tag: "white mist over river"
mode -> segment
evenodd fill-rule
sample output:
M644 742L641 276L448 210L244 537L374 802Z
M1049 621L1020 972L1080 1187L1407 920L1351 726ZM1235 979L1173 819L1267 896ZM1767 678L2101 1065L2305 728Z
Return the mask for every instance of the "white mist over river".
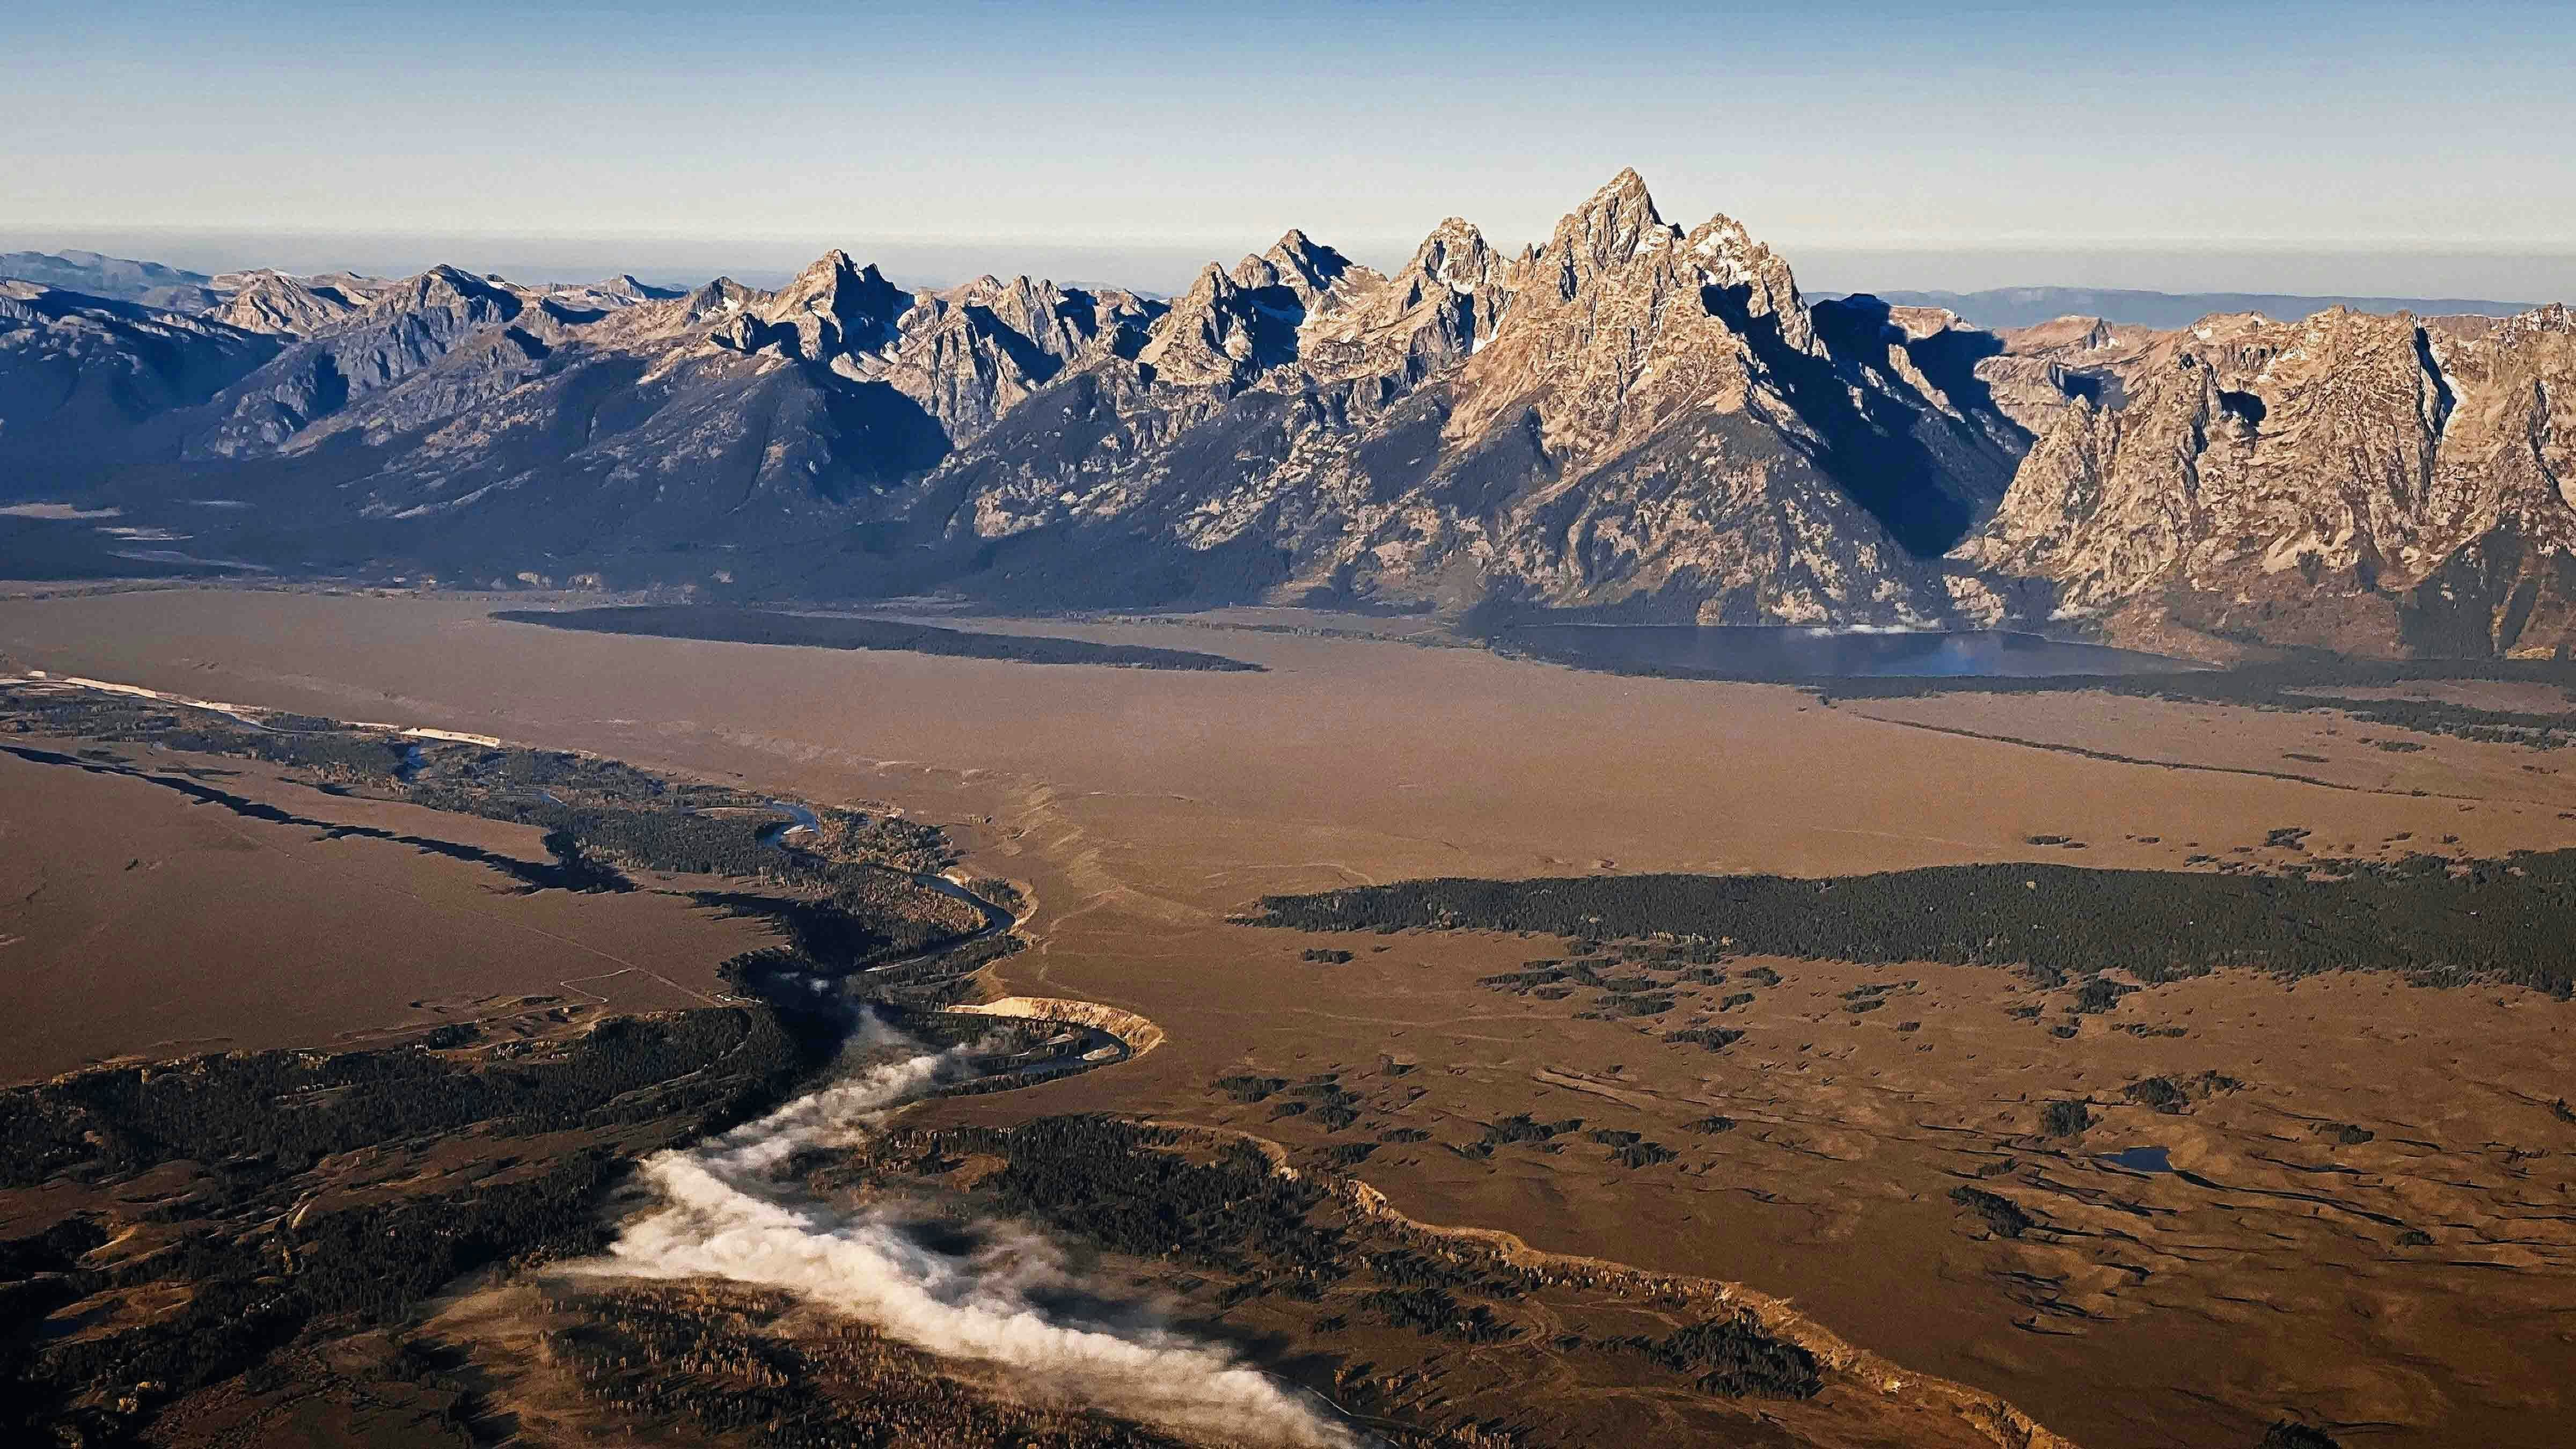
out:
M1004 1366L1039 1397L1071 1400L1213 1442L1344 1449L1361 1442L1297 1394L1219 1346L1150 1323L1086 1321L1054 1305L1082 1294L1081 1279L1056 1244L1022 1229L990 1225L963 1254L921 1242L900 1216L881 1210L842 1211L779 1179L778 1170L801 1149L856 1144L874 1133L886 1112L970 1074L971 1046L886 1060L697 1146L658 1154L644 1163L644 1181L663 1203L627 1224L606 1257L583 1267L590 1274L671 1279L714 1278L783 1291L875 1326L889 1337L932 1353ZM862 1044L884 1050L917 1046L872 1020L862 1030Z

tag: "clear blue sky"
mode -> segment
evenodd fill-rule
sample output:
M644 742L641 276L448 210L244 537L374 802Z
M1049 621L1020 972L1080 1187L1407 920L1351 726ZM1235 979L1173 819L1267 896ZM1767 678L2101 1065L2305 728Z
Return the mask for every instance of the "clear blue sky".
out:
M1170 285L1200 256L1239 255L1295 224L1367 260L1398 258L1443 215L1467 215L1500 242L1530 241L1622 164L1644 171L1668 215L1687 223L1726 210L1814 272L1876 268L1884 286L2036 282L2551 295L2576 292L2576 3L2059 3L1529 4L1034 4L606 3L358 5L316 0L95 2L15 6L0 31L0 246L165 241L182 252L264 247L306 267L465 247L467 265L694 270L783 268L834 244L895 259L913 273L973 272L1023 254L1101 279Z

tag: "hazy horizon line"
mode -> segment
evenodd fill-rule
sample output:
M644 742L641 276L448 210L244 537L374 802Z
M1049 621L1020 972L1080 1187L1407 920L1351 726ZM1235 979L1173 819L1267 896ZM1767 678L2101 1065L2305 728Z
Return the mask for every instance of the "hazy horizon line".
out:
M984 274L1045 276L1069 284L1177 293L1205 266L1260 252L1287 230L1251 242L1210 238L1112 240L1019 233L891 234L835 242L788 234L420 232L405 229L231 228L142 224L114 227L20 223L0 230L0 250L83 251L211 274L266 267L304 276L335 271L402 277L441 264L533 284L591 281L625 272L656 285L696 285L723 275L752 284L786 280L836 246L906 285L947 286ZM2434 242L2325 246L2287 241L2146 238L2042 243L1999 237L1969 242L1823 243L1765 238L1786 257L1805 291L1979 291L2015 288L2398 297L2541 303L2576 298L2576 246L2558 250ZM1392 272L1412 256L1416 240L1315 238L1359 262Z

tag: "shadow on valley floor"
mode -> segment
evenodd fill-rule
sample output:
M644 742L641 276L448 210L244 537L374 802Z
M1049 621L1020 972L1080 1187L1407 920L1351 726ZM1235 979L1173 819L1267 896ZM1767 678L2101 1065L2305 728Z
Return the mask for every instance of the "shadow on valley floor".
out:
M570 630L795 647L883 650L1043 664L1087 664L1131 668L1260 673L1262 666L1212 654L1129 645L1107 645L1058 637L965 631L889 619L784 612L709 605L661 606L649 605L556 611L503 610L491 616L501 621Z

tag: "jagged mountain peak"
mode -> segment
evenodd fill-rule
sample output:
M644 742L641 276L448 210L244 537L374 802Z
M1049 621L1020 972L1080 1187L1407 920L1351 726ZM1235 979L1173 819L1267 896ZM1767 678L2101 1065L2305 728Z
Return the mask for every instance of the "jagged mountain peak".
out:
M1061 303L1063 295L1053 282L1019 274L1007 279L988 273L946 288L916 288L912 295L912 306L898 318L898 329L907 335L966 314L968 309L980 309L1025 328L1029 320L1049 312Z
M1189 306L1225 301L1242 287L1221 264L1209 261L1194 277L1191 286L1172 303L1175 313Z
M685 289L660 287L645 283L630 273L619 273L603 280L571 289L630 303L672 299L685 294Z
M1249 289L1281 288L1294 297L1299 307L1312 309L1326 295L1373 286L1383 280L1374 270L1359 266L1333 248L1315 242L1301 230L1292 229L1264 253L1245 257L1229 273L1234 284Z
M2495 324L2489 335L2497 347L2515 347L2546 336L2564 336L2576 334L2576 309L2564 303L2551 303L2518 313ZM2576 478L2571 478L2570 487L2576 487Z
M812 263L776 295L781 305L807 305L817 300L836 296L845 289L890 286L873 263L860 265L843 249L833 248Z
M2034 353L2058 353L2077 354L2103 351L2122 344L2131 329L2116 328L2106 319L2097 315L2069 315L2007 332L2004 339L2016 350Z
M1003 314L1050 309L1090 297L1078 288L1067 288L1048 278L1034 278L1022 272L1006 279L988 273L967 283L936 293L926 293L942 304L983 306Z
M1597 276L1622 265L1647 248L1673 240L1678 234L1662 219L1642 177L1632 168L1625 169L1559 222L1548 243L1538 250L1538 260L1549 268L1561 298L1570 298Z
M1381 402L1472 354L1496 330L1512 296L1504 281L1505 266L1472 223L1450 217L1428 234L1405 266L1383 280L1365 268L1353 268L1305 327L1302 363L1312 376L1338 381L1376 380Z
M1188 290L1173 302L1136 358L1164 382L1229 390L1245 386L1269 370L1304 358L1306 331L1317 328L1346 339L1352 311L1386 290L1386 278L1293 229L1265 253L1245 257L1230 271L1213 263L1202 269Z
M1484 284L1496 270L1500 260L1479 228L1462 218L1445 218L1421 241L1407 266L1398 275L1421 275L1461 288Z
M727 276L719 277L690 290L677 299L680 311L685 318L695 320L742 311L766 295Z
M1185 293L1175 300L1137 356L1138 363L1153 369L1162 381L1181 386L1235 387L1248 382L1280 357L1278 339L1263 336L1281 329L1264 327L1265 316L1253 298L1261 288L1240 284L1221 266L1212 262L1203 268Z
M507 377L541 348L516 325L533 319L527 296L444 263L379 290L364 308L303 339L214 399L220 419L190 439L187 451L200 458L236 458L313 446L345 425L386 441L411 423L483 395L469 382L444 401L427 400L438 391L438 378L415 390L405 385L440 372L442 363L463 349L480 349L487 356L484 379ZM409 411L404 396L423 402L420 412Z
M855 378L867 373L860 357L882 351L897 339L897 320L916 304L913 295L889 283L874 264L861 265L837 247L813 263L784 288L752 306L710 340L745 353L764 353L825 366Z
M1811 314L1800 293L1787 260L1752 236L1739 220L1718 213L1680 239L1680 250L1698 269L1707 284L1719 290L1727 306L1738 308L1746 319L1770 319L1791 346L1810 353L1816 346Z
M1633 167L1623 167L1618 173L1596 191L1581 210L1619 209L1640 211L1651 220L1659 220L1649 188L1643 176Z
M307 336L341 321L360 310L336 291L314 287L299 279L271 270L243 274L229 298L206 315L213 319L248 331L295 336Z
M1348 259L1334 248L1316 242L1301 229L1291 228L1262 255L1267 259L1298 270L1326 282L1350 266Z
M1770 254L1770 249L1755 239L1741 221L1720 212L1684 235L1683 247L1706 267L1732 268L1744 266L1748 261Z
M772 321L783 321L803 314L847 320L855 316L877 314L889 298L909 296L888 282L873 263L862 265L841 249L833 248L802 271L795 279L772 295L764 310Z
M367 311L385 315L436 310L480 309L497 311L502 315L514 314L521 304L516 293L452 265L439 263L414 276L395 283L373 296Z

